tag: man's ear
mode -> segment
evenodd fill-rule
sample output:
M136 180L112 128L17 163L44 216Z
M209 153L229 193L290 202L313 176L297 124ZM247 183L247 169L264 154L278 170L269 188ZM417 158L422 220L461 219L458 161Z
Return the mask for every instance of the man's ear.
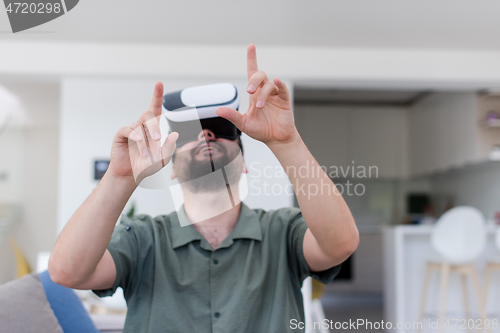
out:
M175 165L172 161L172 168L171 179L175 179L176 178Z

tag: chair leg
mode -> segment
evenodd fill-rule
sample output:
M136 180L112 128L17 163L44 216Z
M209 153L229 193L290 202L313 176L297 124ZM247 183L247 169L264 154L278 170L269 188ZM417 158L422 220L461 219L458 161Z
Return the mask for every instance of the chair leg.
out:
M320 299L313 299L311 305L315 318L316 319L312 322L316 322L323 323L323 320L326 319L322 305ZM320 325L319 332L322 333L329 333L330 331L326 328L324 328L321 323Z
M488 261L485 272L484 282L483 299L482 297L483 304L483 308L486 313L487 313L487 303L488 295L490 280L493 268L493 265L489 262Z
M424 282L421 297L421 301L419 318L419 322L420 322L422 326L418 328L418 332L421 332L424 325L424 317L426 305L428 289L429 282L430 278L430 274L432 270L432 264L428 263L427 262L425 269L424 278Z
M466 274L462 273L460 275L462 287L464 303L464 306L467 323L468 324L470 319L471 318L470 313L469 297L468 296L467 283ZM467 324L467 332L470 332L469 324L468 326Z
M446 317L447 297L448 286L450 269L450 264L444 262L441 266L441 270L440 297L439 322L439 332L444 332L444 326Z
M470 277L475 291L479 306L480 315L483 322L484 324L486 321L487 317L486 312L484 306L484 302L482 298L482 294L480 289L478 280L476 272L476 270L473 264L471 264L470 269ZM490 329L486 329L487 332L490 332Z

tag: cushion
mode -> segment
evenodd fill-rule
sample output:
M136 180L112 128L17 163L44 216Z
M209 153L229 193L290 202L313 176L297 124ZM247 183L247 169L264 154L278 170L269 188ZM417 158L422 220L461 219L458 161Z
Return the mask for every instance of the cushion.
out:
M60 325L65 333L99 333L99 330L95 326L80 300L73 290L57 284L52 281L48 272L44 271L38 275L47 295L47 299Z
M39 280L37 275L30 275L14 280L0 286L0 332L5 333L64 333L56 318L52 309L47 300L43 287Z

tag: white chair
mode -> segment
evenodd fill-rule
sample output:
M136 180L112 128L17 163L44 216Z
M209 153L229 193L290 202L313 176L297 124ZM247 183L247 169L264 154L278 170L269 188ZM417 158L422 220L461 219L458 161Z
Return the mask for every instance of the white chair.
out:
M311 277L307 277L303 282L302 291L304 303L305 323L309 323L309 326L306 326L305 333L326 333L330 332L327 328L323 327L322 322L326 319L323 308L321 302L321 298L323 294L324 290L324 286L318 281L314 281ZM317 324L315 329L314 327L315 323L319 323L319 328Z
M467 278L468 276L472 284L475 295L478 300L480 315L484 322L486 315L474 263L474 260L478 258L484 250L486 243L486 233L484 217L480 211L472 207L464 206L460 206L447 211L436 223L431 235L431 243L434 250L439 256L428 261L426 265L420 312L420 321L422 324L426 305L427 290L429 283L429 278L432 271L436 270L441 273L440 280L439 315L439 331L444 332L445 314L446 314L448 286L450 274L455 272L459 274L461 278L465 309L467 320L470 319L470 312L467 288Z
M491 276L494 270L500 270L500 256L497 256L497 257L489 259L486 264L485 275L485 281L483 299L483 308L486 309L487 305L487 298ZM497 229L495 235L495 243L496 247L500 252L500 227L497 227Z

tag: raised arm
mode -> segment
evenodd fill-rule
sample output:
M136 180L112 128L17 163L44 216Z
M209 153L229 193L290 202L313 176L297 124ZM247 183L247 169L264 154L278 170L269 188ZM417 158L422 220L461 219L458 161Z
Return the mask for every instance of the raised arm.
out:
M359 234L351 213L342 196L338 194L333 183L317 163L302 140L295 126L290 96L286 85L280 80L276 78L271 81L264 72L258 70L255 46L250 44L247 50L247 66L248 84L247 91L250 95L250 103L249 108L245 114L241 114L235 110L228 108L221 108L217 111L218 115L229 120L243 132L255 139L263 142L271 149L278 159L286 172L294 188L302 214L308 226L304 239L303 246L304 255L311 271L322 271L341 263L351 255L357 247L359 242ZM307 177L301 177L298 171L308 167Z
M169 162L174 149L178 134L174 132L168 136L162 147L159 126L163 93L163 87L162 83L157 83L154 90L153 97L149 110L142 114L136 123L122 128L117 132L113 140L109 168L95 189L70 219L59 236L50 257L48 271L53 281L67 287L78 289L107 289L113 286L116 276L116 270L114 262L107 248L116 223L125 205L137 186L143 178L158 171Z

